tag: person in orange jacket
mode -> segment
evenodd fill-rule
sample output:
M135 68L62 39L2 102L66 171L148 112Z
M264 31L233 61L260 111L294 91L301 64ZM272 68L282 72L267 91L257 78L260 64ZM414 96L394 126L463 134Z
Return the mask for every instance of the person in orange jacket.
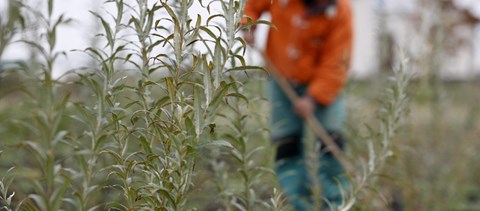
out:
M281 77L287 79L300 98L297 102L290 102L286 95L282 91L277 82L270 80L268 94L271 105L271 114L270 125L272 142L277 145L275 169L281 186L289 199L295 210L307 210L314 200L323 199L311 199L310 181L307 175L304 159L303 140L305 135L303 120L308 115L313 114L320 122L335 140L338 146L343 149L344 141L342 137L344 130L345 107L343 98L341 93L346 81L349 67L353 35L352 13L349 0L249 0L246 5L244 11L245 15L256 22L263 12L269 12L271 16L271 22L276 28L269 31L265 55ZM341 189L347 189L348 184L342 165L323 147L321 151L321 166L317 176L322 187L324 197L328 203L339 205L342 201ZM244 40L250 44L254 44L254 34L255 26L244 32ZM243 23L247 22L245 17Z

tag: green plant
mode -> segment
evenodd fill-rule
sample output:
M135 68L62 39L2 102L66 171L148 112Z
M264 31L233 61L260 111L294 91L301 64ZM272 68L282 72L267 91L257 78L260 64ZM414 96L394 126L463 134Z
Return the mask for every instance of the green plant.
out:
M102 27L93 45L75 52L82 52L92 57L91 63L59 77L53 77L59 57L72 53L55 51L58 27L70 23L66 15L55 16L55 0L46 1L44 7L33 8L12 0L12 14L2 22L0 50L15 42L27 43L32 54L30 59L0 73L0 131L2 156L0 160L0 203L3 210L215 210L289 210L272 172L274 148L268 143L267 104L261 93L264 84L250 72L261 68L248 66L244 58L245 44L237 32L255 23L240 26L238 22L242 16L243 0L207 1L184 0L151 2L144 0L133 1L111 0L104 3L117 9L111 15L101 10L91 13ZM404 120L410 76L404 65L400 67L380 102L373 89L384 89L385 84L354 81L350 83L365 90L348 90L347 97L349 101L361 99L363 104L350 104L353 127L366 133L353 134L345 155L355 161L360 170L351 175L353 183L346 193L347 202L337 209L369 210L382 209L389 203L394 192L404 198L405 209L477 209L480 186L477 180L478 146L477 96L466 91L479 88L475 83L446 83L433 73L423 81L414 80L412 85L421 91L409 93L413 115ZM198 2L208 13L208 17L195 15L189 11ZM371 112L380 108L376 119L371 120ZM442 39L439 35L430 45L438 45ZM316 163L312 162L309 168L315 172ZM440 65L432 62L432 72ZM399 127L405 120L406 126L399 132ZM364 123L370 126L365 129L357 126ZM319 198L321 186L314 195ZM317 160L312 153L311 160Z
M378 178L382 173L383 168L389 157L393 156L393 141L398 132L402 119L407 111L408 101L408 97L407 93L412 74L407 72L406 66L406 62L405 58L400 64L399 68L394 73L394 77L391 78L391 86L385 91L379 112L377 117L379 124L378 129L367 125L368 133L365 140L368 147L368 155L367 160L362 160L361 166L362 172L357 175L353 175L354 182L349 192L345 196L345 202L337 209L342 210L350 210L355 204L357 199L361 193L374 186Z
M72 176L68 170L61 163L65 155L55 151L64 151L66 142L65 136L68 134L61 125L70 95L67 93L63 93L58 89L61 83L52 77L52 73L56 60L65 53L63 52L55 52L57 27L70 21L63 16L53 17L53 1L48 1L48 8L46 16L33 8L22 6L22 10L33 14L38 18L40 30L45 30L41 37L45 43L40 43L25 39L21 41L31 47L34 52L39 56L38 60L32 61L31 66L25 65L17 72L21 70L26 80L22 90L28 97L28 100L22 103L29 112L21 119L12 120L17 124L21 124L23 131L28 131L30 132L17 138L24 139L18 146L27 149L32 155L37 166L30 169L39 173L38 177L34 177L31 182L34 193L28 195L29 200L25 201L24 205L30 209L36 208L42 210L57 210L61 207ZM31 19L25 21L27 25Z
M106 2L115 5L117 13L109 19L99 13L92 12L98 19L103 29L99 37L105 41L103 47L91 46L84 50L99 66L85 67L67 74L79 76L73 85L52 76L57 58L67 52L55 52L57 27L70 21L63 16L53 17L54 1L49 0L46 14L25 6L21 9L31 18L26 21L39 20L41 42L34 42L27 38L22 41L35 50L31 65L21 66L26 80L21 88L27 95L22 107L27 115L15 118L10 122L23 125L23 131L30 131L19 138L17 146L32 152L35 164L24 168L35 172L38 176L22 178L36 185L25 188L31 193L22 207L26 209L55 210L67 208L82 210L105 209L166 209L181 210L186 207L194 173L193 168L199 157L198 151L205 147L232 147L228 142L215 140L210 131L215 124L219 108L227 105L227 98L242 98L232 86L240 86L233 77L224 77L231 72L248 69L236 65L245 63L240 52L245 46L236 47L235 43L241 40L236 35L243 2L217 2L223 5L225 15L212 15L205 24L199 15L195 21L188 14L188 10L194 1L162 2L152 5L145 1L137 1L131 5L119 0ZM190 51L195 43L202 43L209 51L204 54ZM86 95L75 94L74 98L62 88L82 89ZM226 23L225 28L210 21L223 17ZM152 75L159 71L167 72L160 79ZM127 36L130 32L136 35L134 40ZM156 18L162 13L167 15ZM132 13L126 18L125 13Z
M5 174L0 181L0 203L2 206L1 208L0 206L0 210L12 211L13 209L13 205L12 200L15 195L15 192L10 192L9 188L13 181L13 178L7 178L8 175L14 170L14 166L13 168L8 169ZM2 153L2 151L0 151L0 156ZM14 209L17 210L19 209Z

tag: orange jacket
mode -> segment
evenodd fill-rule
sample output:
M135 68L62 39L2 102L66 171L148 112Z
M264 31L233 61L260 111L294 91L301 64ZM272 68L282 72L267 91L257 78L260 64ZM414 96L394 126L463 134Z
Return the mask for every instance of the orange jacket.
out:
M328 17L324 14L307 17L307 11L302 0L249 0L245 7L244 13L255 21L258 19L263 12L270 12L272 24L279 30L271 29L268 36L266 53L269 58L280 74L295 83L308 84L308 94L315 98L320 104L327 105L333 102L345 83L349 66L352 44L353 30L351 9L349 0L337 0L337 8L336 13L333 17Z

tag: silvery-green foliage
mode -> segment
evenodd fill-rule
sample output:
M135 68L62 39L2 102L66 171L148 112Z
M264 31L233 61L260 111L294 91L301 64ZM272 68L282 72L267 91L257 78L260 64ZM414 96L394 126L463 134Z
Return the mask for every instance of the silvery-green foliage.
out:
M16 34L21 32L24 27L24 21L23 17L20 13L21 2L10 0L8 3L8 15L4 16L0 16L0 60L2 56L5 49L11 42L13 38ZM10 167L3 175L0 181L0 210L8 210L6 211L18 210L18 208L15 208L12 201L15 196L15 192L9 189L14 180L13 176L9 174L11 174L14 170L15 167ZM8 68L3 67L3 65L0 65L0 74ZM3 152L0 150L0 158Z
M250 115L243 112L250 102L243 92L244 82L234 77L232 73L260 68L246 66L243 56L246 46L238 34L242 9L246 1L224 1L198 2L211 13L209 17L191 17L188 11L196 0L162 1L146 1L107 0L104 5L115 7L116 12L90 11L91 15L96 18L100 29L94 42L99 44L75 51L91 56L92 64L66 73L75 83L65 82L62 77L53 77L53 71L59 57L70 53L55 51L58 27L70 22L66 14L55 15L55 1L49 0L43 7L35 8L25 6L20 10L27 14L26 25L34 25L37 29L23 40L33 51L31 62L22 65L19 72L25 76L26 86L21 88L27 95L22 105L26 114L10 122L21 126L25 133L18 137L18 146L32 155L25 160L34 163L25 168L34 173L30 177L21 179L31 185L22 191L29 193L21 203L10 207L28 210L104 210L108 209L129 210L183 210L196 208L188 203L195 176L194 168L200 159L205 158L204 151L216 151L237 161L232 167L238 170L235 177L241 177L242 188L225 195L225 207L253 210L261 204L256 192L255 185L268 169L262 167L253 159L264 149L259 145L253 146L247 140L257 133L250 134L253 129L247 129L247 121L252 121ZM13 194L7 193L9 185L2 185L3 199L10 204ZM278 191L272 200L271 207L281 207ZM222 7L221 13L214 13L209 9L214 3ZM222 175L227 169L218 165L215 174ZM227 116L231 123L224 128L221 123ZM228 183L235 179L226 176L224 181ZM204 47L205 53L195 49L199 46ZM70 90L81 90L71 94Z
M317 152L321 152L320 148L320 143L311 130L308 130L306 137L304 142L306 151L305 152L306 155L305 164L307 171L309 180L311 181L311 187L310 187L312 203L310 209L315 210L322 210L323 206L323 200L317 200L322 198L322 188L319 180L317 179L319 170L322 167L319 161L322 155Z
M287 210L286 202L286 198L283 196L282 192L275 188L274 188L272 197L267 201L263 201L262 204L268 210L274 211Z
M0 210L12 211L12 200L15 195L15 192L10 191L9 188L13 181L13 178L7 178L8 174L12 171L13 171L14 167L8 169L5 175L1 178L0 183L0 201L1 207L0 205ZM0 151L0 156L2 152L3 151Z
M361 192L365 191L375 183L376 179L387 159L393 155L392 144L401 124L402 118L406 115L408 104L408 97L407 92L413 73L409 73L406 67L407 61L404 57L398 68L394 72L394 76L390 78L391 86L384 91L377 119L379 125L377 130L372 127L368 127L369 134L367 139L368 155L368 160L363 160L361 167L362 171L358 174L353 176L354 181L349 190L344 196L345 199L343 204L336 209L341 210L350 210L355 204L357 198Z
M11 42L14 36L20 32L25 26L24 18L20 13L20 7L22 6L22 2L20 1L8 0L8 9L6 12L9 14L0 17L0 25L2 29L0 32L0 59L5 49Z
M41 34L36 34L32 37L27 37L19 41L28 45L38 57L31 60L29 65L22 65L18 70L26 79L25 86L22 91L30 97L23 104L30 113L22 118L14 121L29 132L18 137L18 146L27 150L32 156L35 166L30 169L38 174L29 181L33 190L28 196L28 203L24 203L25 208L34 207L39 210L58 210L65 205L66 193L73 176L74 172L64 166L61 161L69 150L64 150L67 143L68 131L64 130L61 123L66 113L67 104L70 97L70 93L62 93L59 87L61 83L52 76L53 67L60 56L64 55L64 52L58 52L54 50L56 46L56 34L59 26L66 24L71 20L62 15L53 17L53 0L49 0L47 4L46 14L24 4L18 14L29 13L36 17L37 31ZM25 18L25 25L30 25L34 20L30 18Z
M226 128L218 134L230 142L233 147L229 154L237 164L237 166L233 168L239 173L240 180L243 187L231 192L233 193L230 198L231 205L236 209L245 210L255 210L261 200L258 197L257 189L254 187L260 183L260 178L266 174L273 174L272 170L258 166L258 156L265 153L265 147L261 145L255 145L251 142L257 141L262 130L253 130L253 128L249 128L249 123L252 114L246 113L243 107L248 106L249 102L248 98L242 95L239 86L235 85L232 88L236 91L234 95L230 95L233 99L230 100L227 106L228 110L221 115L224 119Z
M231 144L224 141L217 141L210 131L214 127L218 111L225 103L226 97L233 98L241 96L233 88L238 82L231 78L224 77L228 63L242 57L232 52L235 34L239 19L234 18L239 9L232 1L224 8L225 15L220 14L215 17L228 19L227 29L210 22L214 17L209 18L205 23L199 15L194 21L188 14L188 10L194 1L158 2L152 5L145 1L138 1L132 6L120 0L114 2L120 12L127 8L133 15L126 21L118 13L114 20L117 25L112 27L102 16L95 14L102 23L104 30L103 36L107 41L107 48L90 48L85 50L100 62L100 68L89 75L82 74L82 83L94 90L97 101L92 105L78 105L82 109L87 108L95 112L87 112L96 116L96 129L85 134L110 134L106 136L92 135L92 143L99 143L101 138L107 139L102 143L116 143L115 145L99 144L102 149L95 155L113 163L100 170L108 173L109 180L120 182L109 186L125 199L111 203L105 206L120 209L150 209L185 210L189 190L192 184L193 170L197 157L198 149L208 146L231 148ZM139 39L134 42L123 42L118 38L119 30L133 30ZM139 77L133 75L129 82L121 76L126 75L125 69L115 67L123 62L127 65L133 65L133 69L139 72ZM191 50L191 45L196 42L203 43L208 51L204 54ZM151 75L157 71L165 73L159 78L155 78ZM159 18L157 14L165 14ZM223 37L226 30L227 38Z

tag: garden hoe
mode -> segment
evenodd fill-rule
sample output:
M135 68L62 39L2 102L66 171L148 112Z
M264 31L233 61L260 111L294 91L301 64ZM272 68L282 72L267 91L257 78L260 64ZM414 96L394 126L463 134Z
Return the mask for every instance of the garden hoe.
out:
M321 124L315 117L313 113L309 113L305 119L307 123L312 129L315 134L321 141L330 151L341 164L349 174L353 172L353 168L349 161L346 159L341 150L333 140L333 139L326 131ZM263 51L257 48L252 46L254 50L261 54L264 59L266 67L269 71L269 72L278 83L282 90L284 91L291 102L297 102L299 97L290 85L288 81L282 76L278 72L276 68L273 64L268 58Z

